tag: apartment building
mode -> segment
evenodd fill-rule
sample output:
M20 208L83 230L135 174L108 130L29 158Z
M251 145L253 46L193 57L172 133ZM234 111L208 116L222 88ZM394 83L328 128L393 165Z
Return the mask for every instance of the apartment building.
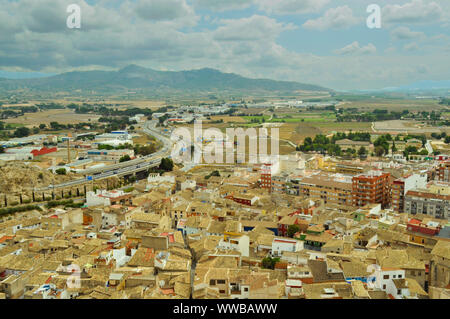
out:
M319 199L323 200L324 204L333 204L339 206L352 206L352 187L351 176L336 174L319 173L310 177L304 177L299 180L299 189L300 193L312 199Z
M447 160L439 165L436 176L439 181L446 182L450 182L450 160Z
M352 182L352 200L353 206L357 206L360 207L365 206L368 204L374 204L378 203L382 205L382 209L388 207L390 203L391 186L390 185L390 173L385 173L381 171L377 171L373 170L364 174L358 175L353 177Z
M394 180L392 187L392 208L397 212L404 212L404 206L405 194L410 190L416 188L425 188L427 181L427 173L422 173L420 174L410 174L404 177Z
M271 164L263 164L261 167L260 171L261 175L261 188L272 190L272 168Z
M405 212L413 215L418 214L422 214L430 216L434 218L441 219L448 219L450 215L449 216L450 204L450 194L447 192L443 192L438 188L431 187L426 189L417 189L411 190L406 193L405 200Z

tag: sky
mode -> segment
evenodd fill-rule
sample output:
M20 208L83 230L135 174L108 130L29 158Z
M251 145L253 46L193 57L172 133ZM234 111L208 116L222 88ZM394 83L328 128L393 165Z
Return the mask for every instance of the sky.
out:
M115 70L133 64L155 69L175 71L197 69L208 67L253 78L266 78L316 84L338 90L353 90L376 89L406 85L417 81L430 80L437 81L450 80L450 0L38 0L0 0L0 71L58 73L79 70ZM72 3L81 7L81 29L67 28L67 8ZM371 3L381 7L381 29L369 29L366 22L369 15L366 10Z

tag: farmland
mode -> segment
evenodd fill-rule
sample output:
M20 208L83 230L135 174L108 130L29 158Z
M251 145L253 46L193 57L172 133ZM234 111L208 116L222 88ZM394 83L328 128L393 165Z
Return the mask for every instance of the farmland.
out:
M57 109L55 110L49 110L33 113L26 113L25 115L15 118L11 118L4 120L4 122L21 126L33 127L42 124L48 125L52 122L57 122L61 124L72 124L93 122L97 122L100 117L99 115L87 114L77 114L73 111L68 109Z

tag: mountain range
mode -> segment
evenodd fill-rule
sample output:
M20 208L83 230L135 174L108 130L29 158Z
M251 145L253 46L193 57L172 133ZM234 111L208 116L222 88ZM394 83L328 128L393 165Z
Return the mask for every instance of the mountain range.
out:
M231 73L223 73L217 70L208 68L186 71L159 71L134 65L131 65L117 71L81 71L64 73L45 77L22 79L12 79L0 78L0 91L7 92L22 90L33 92L72 92L121 93L132 91L139 93L154 93L159 94L188 92L193 93L215 93L219 92L230 93L273 93L277 92L292 93L303 91L330 92L332 90L316 85L293 82L264 79L250 79Z

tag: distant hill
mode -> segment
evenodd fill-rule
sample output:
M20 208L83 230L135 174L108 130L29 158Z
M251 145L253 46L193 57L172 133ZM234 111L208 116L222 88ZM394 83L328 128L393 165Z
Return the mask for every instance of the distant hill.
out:
M131 90L141 93L160 93L185 92L194 93L235 92L250 93L277 92L294 93L300 91L307 91L330 92L331 90L316 85L293 82L268 80L269 79L251 79L230 73L223 73L217 70L208 68L196 70L175 72L165 71L158 71L141 67L134 65L130 65L118 71L98 71L70 72L43 78L23 79L0 79L0 91L11 91L24 90L33 92L46 91L55 92L59 91L70 92L76 90L84 92L113 93L127 92Z
M433 81L428 80L424 81L420 81L416 82L406 85L398 87L391 87L383 89L383 91L399 92L404 91L423 91L446 90L450 90L450 80L446 81Z
M17 72L1 71L0 69L0 78L11 79L26 79L39 78L52 76L57 74L52 74L36 72Z

